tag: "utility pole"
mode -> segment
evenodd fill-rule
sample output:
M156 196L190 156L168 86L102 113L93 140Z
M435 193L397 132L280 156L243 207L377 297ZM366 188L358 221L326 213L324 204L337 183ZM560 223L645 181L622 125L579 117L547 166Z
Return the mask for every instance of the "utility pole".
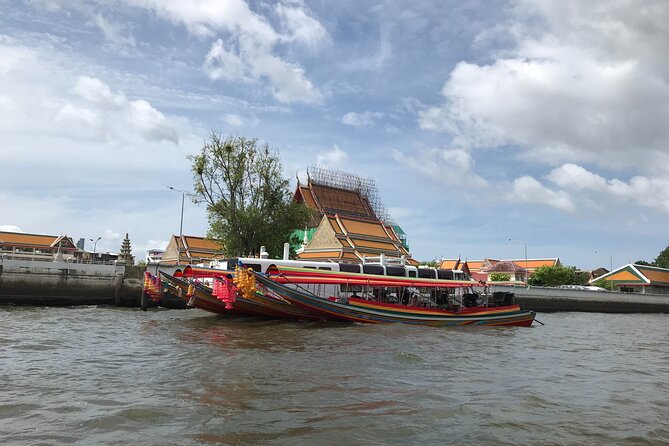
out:
M516 243L520 243L524 245L525 265L525 272L526 276L525 281L527 284L529 276L528 264L527 249L527 245L525 241L516 240L509 238L508 237L508 241Z
M177 264L181 264L181 255L182 249L181 249L183 242L183 224L184 204L185 196L186 192L182 190L177 189L171 186L168 186L169 189L178 192L182 193L181 208L180 227L178 247L178 259Z

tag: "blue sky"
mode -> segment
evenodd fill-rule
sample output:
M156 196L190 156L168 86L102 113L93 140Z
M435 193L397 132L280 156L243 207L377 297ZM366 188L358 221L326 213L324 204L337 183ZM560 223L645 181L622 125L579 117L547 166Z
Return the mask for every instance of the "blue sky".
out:
M640 259L651 260L669 243L669 58L669 6L664 2L548 0L383 2L156 0L38 0L18 2L0 0L0 224L1 229L89 238L102 237L96 249L117 252L127 231L138 259L149 249L164 247L171 234L178 233L181 197L166 186L187 190L193 186L187 155L197 153L210 130L262 139L280 152L287 177L303 176L308 165L323 165L375 178L386 206L406 232L415 258L523 258L523 246L507 238L525 241L529 258L560 257L563 263L584 268L607 266L612 254L615 266ZM203 236L208 228L204 210L186 201L184 233Z

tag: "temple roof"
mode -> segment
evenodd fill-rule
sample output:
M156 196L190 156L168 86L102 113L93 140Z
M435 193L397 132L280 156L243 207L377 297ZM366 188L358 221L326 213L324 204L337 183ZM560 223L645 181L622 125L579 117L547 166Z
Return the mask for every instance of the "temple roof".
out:
M506 262L512 262L524 269L526 268L530 273L543 266L555 266L560 264L559 258L532 259L506 259L504 260L488 258L481 260L467 260L467 264L472 272L476 272L486 270L488 270L497 264L503 261Z
M172 235L164 254L161 263L172 263L176 262L179 255L179 249L181 249L182 260L193 262L209 261L210 260L223 258L222 247L218 241L202 237L182 235L183 243L180 240L179 235Z
M339 188L316 184L310 180L306 185L298 184L294 196L294 200L298 202L302 202L310 208L322 215L328 215L332 216L336 214L361 219L372 220L376 220L377 218L367 199L358 192Z
M484 272L490 273L495 272L512 273L520 272L525 273L526 269L517 265L514 261L500 261L495 264L481 271Z
M0 231L0 246L11 246L29 248L47 247L52 248L58 247L60 242L62 250L78 250L69 236L58 236L34 234Z
M319 259L326 260L345 259L360 262L366 257L377 257L383 254L389 257L397 258L404 256L409 264L418 264L415 260L411 259L409 252L403 247L393 229L379 221L361 220L336 214L332 216L324 216L315 234L311 241L297 257L304 259Z
M453 270L457 270L462 271L467 274L471 275L471 270L467 260L463 261L459 258L457 259L443 259L438 267L440 269Z

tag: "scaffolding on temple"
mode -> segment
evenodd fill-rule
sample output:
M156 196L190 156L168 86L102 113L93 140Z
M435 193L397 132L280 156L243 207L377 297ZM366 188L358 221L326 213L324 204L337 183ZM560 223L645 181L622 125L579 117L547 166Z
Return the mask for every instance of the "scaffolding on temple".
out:
M366 199L376 215L378 219L387 225L393 226L397 226L397 224L388 211L381 198L376 182L373 178L366 178L355 174L334 169L330 169L314 166L310 166L307 170L308 179L315 184L319 185L356 192Z

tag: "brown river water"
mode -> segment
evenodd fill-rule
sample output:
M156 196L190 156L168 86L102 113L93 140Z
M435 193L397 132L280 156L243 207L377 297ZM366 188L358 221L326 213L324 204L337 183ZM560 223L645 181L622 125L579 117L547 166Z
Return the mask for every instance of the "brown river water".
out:
M537 315L545 325L528 328L430 328L399 325L369 325L225 319L196 310L140 310L105 307L50 308L4 307L0 309L0 445L212 445L384 445L388 444L557 445L615 445L669 444L669 315L558 313Z

